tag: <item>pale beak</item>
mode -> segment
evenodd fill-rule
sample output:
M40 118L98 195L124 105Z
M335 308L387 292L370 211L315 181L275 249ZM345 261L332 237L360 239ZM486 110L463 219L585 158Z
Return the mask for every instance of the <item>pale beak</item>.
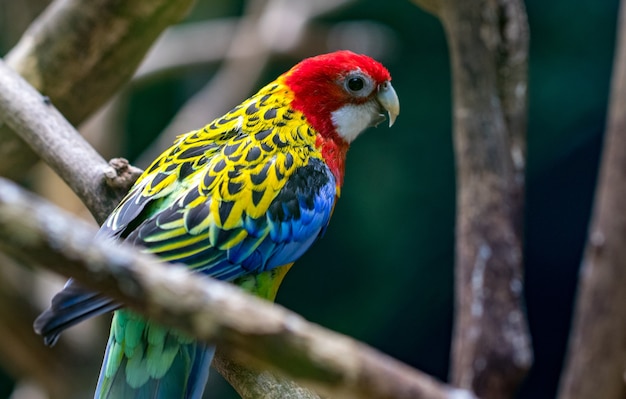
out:
M394 123L400 111L400 106L398 97L393 87L389 81L382 83L378 88L377 99L381 106L388 112L389 122L390 128Z

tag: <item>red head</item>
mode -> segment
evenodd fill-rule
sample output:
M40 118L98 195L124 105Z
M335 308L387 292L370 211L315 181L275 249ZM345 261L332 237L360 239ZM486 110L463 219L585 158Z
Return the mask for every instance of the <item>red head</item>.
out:
M349 144L365 127L377 124L382 120L381 111L390 112L390 120L392 124L399 111L398 99L390 83L391 78L387 69L380 63L369 57L344 50L305 59L285 74L286 83L294 93L293 107L303 113L314 128L322 135L328 137L338 136Z
M327 161L341 184L343 176L343 167L345 156L349 143L357 137L365 128L376 125L385 119L382 112L388 111L391 126L399 112L399 102L396 94L390 83L391 78L389 72L383 65L369 57L348 51L338 51L303 60L284 75L285 82L294 93L293 108L302 112L312 126L319 134L318 142Z

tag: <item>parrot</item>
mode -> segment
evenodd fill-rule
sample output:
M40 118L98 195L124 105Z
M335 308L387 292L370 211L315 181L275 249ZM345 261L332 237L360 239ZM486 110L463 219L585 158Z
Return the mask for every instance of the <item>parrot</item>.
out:
M378 125L388 117L390 128L399 114L399 99L391 83L390 73L381 63L366 55L341 50L304 59L246 100L202 128L182 135L146 169L101 226L95 239L126 242L171 264L183 264L193 272L235 284L253 295L273 302L284 277L295 261L325 233L343 184L346 154L351 143L365 128ZM70 278L63 289L52 298L51 305L34 321L34 328L48 346L54 345L62 331L90 317L113 312L109 337L94 397L100 399L160 398L165 399L197 399L202 397L215 347L195 340L183 333L159 324L138 314L100 293L90 291Z

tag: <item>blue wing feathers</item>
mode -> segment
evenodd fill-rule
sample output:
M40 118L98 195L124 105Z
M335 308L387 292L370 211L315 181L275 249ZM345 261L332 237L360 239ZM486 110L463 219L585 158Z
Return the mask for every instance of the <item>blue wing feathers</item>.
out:
M169 260L183 263L196 270L222 280L232 280L248 272L268 270L294 261L309 248L329 221L335 199L336 191L335 179L322 160L312 159L308 165L297 169L287 181L282 189L270 204L266 215L258 218L242 215L242 221L238 227L229 230L216 228L211 230L210 246L205 239L180 247L173 245L178 240L187 240L190 233L182 231L174 235L169 226L179 221L182 213L186 212L185 221L186 231L202 223L209 215L209 205L202 204L186 211L184 205L191 201L185 200L189 196L194 197L198 194L185 193L182 201L175 201L168 207L158 212L137 226L126 238L127 242L146 248L147 251ZM222 223L227 219L235 204L230 201L223 201L218 209ZM244 229L247 236L238 243L231 247L227 245L233 237L238 236ZM197 234L210 234L206 230Z

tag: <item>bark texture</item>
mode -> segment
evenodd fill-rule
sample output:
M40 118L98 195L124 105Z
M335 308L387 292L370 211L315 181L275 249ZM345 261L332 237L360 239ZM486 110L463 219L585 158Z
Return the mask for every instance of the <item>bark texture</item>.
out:
M193 0L170 1L166 0L133 0L129 1L107 0L82 1L78 0L55 0L29 28L18 43L6 56L6 62L42 93L74 124L78 124L110 98L120 87L128 81L154 41L167 26L180 20L193 4ZM12 177L21 176L38 158L21 139L5 126L0 126L0 175Z
M446 31L452 60L454 111L454 140L457 174L456 313L452 360L452 380L455 385L472 390L482 399L511 398L532 363L530 338L523 306L522 229L525 153L527 61L528 51L528 29L524 4L519 0L440 0L437 11Z
M131 167L126 160L118 159L108 163L83 139L69 122L50 103L48 98L41 95L14 71L0 60L0 119L23 139L38 156L42 157L81 199L99 222L103 221L112 209L112 205L119 202L139 175L141 170Z
M233 387L242 398L259 399L320 399L321 397L313 391L302 387L290 380L285 378L278 374L268 371L258 371L245 367L231 359L229 355L224 353L218 348L216 355L213 361L212 365ZM241 381L249 381L243 385Z

